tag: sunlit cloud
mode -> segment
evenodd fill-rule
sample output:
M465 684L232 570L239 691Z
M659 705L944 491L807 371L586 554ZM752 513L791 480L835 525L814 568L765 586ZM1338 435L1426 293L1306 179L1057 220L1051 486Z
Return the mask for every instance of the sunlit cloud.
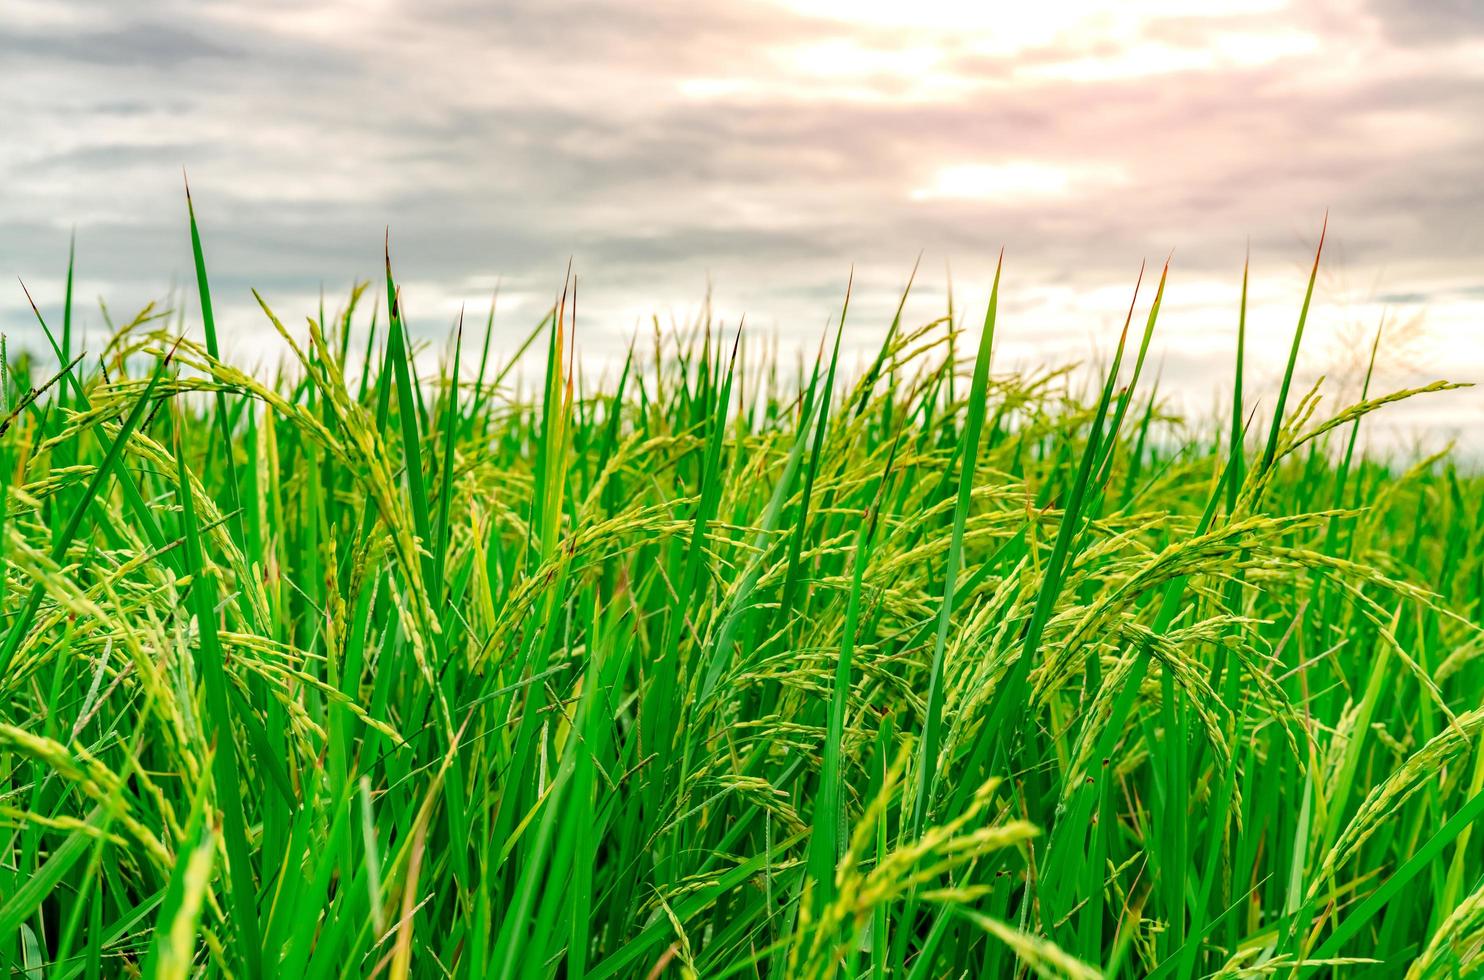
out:
M871 48L848 39L832 39L795 48L791 53L793 66L804 73L828 77L843 77L882 74L906 75L915 78L933 72L943 59L942 50L929 46L906 47L893 49Z
M686 78L679 83L679 92L686 98L701 100L742 98L783 102L841 102L901 104L951 100L982 85L981 81L958 72L947 64L943 49L934 45L888 46L869 44L853 38L839 37L782 47L768 52L769 72L725 77Z
M1124 40L1139 33L1150 22L1164 17L1198 21L1237 16L1269 15L1288 6L1283 0L1213 0L1195 5L1181 0L1064 0L1054 3L1008 5L960 0L922 0L906 3L895 0L779 0L779 5L794 12L864 28L904 31L909 34L944 33L966 38L982 50L1008 54L1058 43L1078 44L1113 39Z
M1148 77L1190 71L1216 71L1228 69L1249 69L1268 65L1283 58L1316 52L1320 46L1319 38L1306 32L1289 31L1266 34L1226 33L1216 35L1200 46L1179 46L1156 42L1138 42L1107 55L1081 56L1026 65L1017 69L1016 77L1024 80L1051 79L1091 82Z
M1076 189L1114 185L1124 179L1118 171L1103 167L1075 167L1035 161L1017 160L1002 163L957 164L938 168L930 184L912 189L910 196L914 201L953 200L1014 202L1028 198L1039 199L1065 197Z

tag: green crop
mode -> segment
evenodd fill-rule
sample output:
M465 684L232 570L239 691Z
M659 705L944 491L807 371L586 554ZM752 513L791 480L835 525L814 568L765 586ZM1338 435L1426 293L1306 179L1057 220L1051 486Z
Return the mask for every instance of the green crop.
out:
M222 360L201 231L188 215L199 303L175 314L150 306L83 352L69 269L60 331L36 315L49 347L5 361L0 447L0 974L34 980L112 977L801 977L1480 976L1484 959L1484 644L1484 480L1445 454L1413 459L1368 455L1360 430L1374 410L1451 384L1380 394L1373 369L1356 405L1335 408L1294 384L1315 279L1303 294L1279 394L1244 390L1245 270L1229 421L1206 427L1173 417L1144 370L1170 269L1141 315L1138 288L1106 372L1086 387L1072 370L997 371L998 269L982 318L893 323L859 375L840 364L849 298L815 359L793 373L770 347L712 322L635 341L621 367L595 386L580 371L575 279L535 324L500 345L493 310L476 349L465 349L463 316L442 355L416 343L388 256L384 287L356 286L340 313L291 329L258 297L290 355L271 379Z

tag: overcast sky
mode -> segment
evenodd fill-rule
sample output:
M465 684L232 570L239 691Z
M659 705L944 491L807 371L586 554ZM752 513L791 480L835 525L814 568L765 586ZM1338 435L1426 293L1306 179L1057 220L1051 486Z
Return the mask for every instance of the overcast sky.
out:
M46 310L59 308L69 232L76 229L81 316L97 326L96 296L124 314L191 275L180 168L188 167L229 349L245 364L266 356L266 328L247 291L256 285L289 323L313 312L321 285L333 297L377 273L386 225L412 322L427 337L441 337L463 302L483 312L499 282L501 338L512 345L560 287L569 258L581 279L580 342L589 360L611 359L644 316L692 316L710 285L716 316L813 347L855 269L849 349L878 340L916 257L923 264L909 316L924 321L941 313L948 268L960 309L982 309L997 250L1006 247L999 365L1082 358L1111 344L1141 260L1175 255L1158 348L1165 386L1194 411L1209 410L1229 381L1243 249L1253 252L1252 353L1259 376L1282 363L1325 210L1331 227L1305 362L1308 373L1344 374L1385 310L1398 326L1383 382L1484 379L1484 5L1477 0L1260 2L979 3L943 0L676 0L333 2L302 0L0 0L0 271L23 278ZM1484 397L1470 391L1392 413L1393 427L1484 442ZM20 287L0 285L0 326L13 338L33 338Z

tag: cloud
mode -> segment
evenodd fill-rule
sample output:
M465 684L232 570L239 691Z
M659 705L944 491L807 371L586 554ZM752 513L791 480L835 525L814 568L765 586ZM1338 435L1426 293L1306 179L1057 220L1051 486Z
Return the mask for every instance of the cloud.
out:
M1484 35L1484 8L1474 0L1434 0L1421 4L1404 0L1370 0L1370 10L1379 19L1388 36L1402 43L1429 45L1459 42Z
M233 59L241 56L240 50L201 35L163 23L135 22L104 30L79 31L75 29L19 30L0 36L0 56L11 62L61 62L118 68L144 64L158 68L183 69L196 60Z
M1414 18L1399 3L1223 4L1201 8L1159 0L1111 9L1091 2L980 20L961 3L709 2L335 2L161 1L144 17L127 5L18 3L0 43L8 74L0 111L14 137L0 144L0 268L37 284L56 280L75 226L83 296L102 294L120 309L161 295L191 269L178 168L189 167L224 325L250 349L264 334L247 287L274 296L287 323L312 310L318 294L376 274L387 224L415 325L438 337L461 301L481 306L496 278L509 293L542 297L557 289L569 258L584 281L585 344L597 355L621 349L641 310L693 310L710 285L715 310L812 346L854 266L858 289L849 341L864 347L880 336L915 257L926 254L912 314L927 319L942 311L949 263L961 304L981 296L1000 245L1007 246L1005 341L1047 358L1083 354L1119 321L1138 261L1176 251L1165 328L1172 384L1207 393L1230 366L1210 338L1230 346L1240 262L1250 240L1266 303L1253 337L1281 348L1324 209L1331 211L1331 249L1320 299L1338 330L1347 310L1389 298L1423 299L1437 321L1437 366L1484 373L1468 313L1484 285L1484 207L1475 176L1484 145L1482 39L1470 4L1436 5ZM27 331L24 298L0 293L0 324L14 336Z

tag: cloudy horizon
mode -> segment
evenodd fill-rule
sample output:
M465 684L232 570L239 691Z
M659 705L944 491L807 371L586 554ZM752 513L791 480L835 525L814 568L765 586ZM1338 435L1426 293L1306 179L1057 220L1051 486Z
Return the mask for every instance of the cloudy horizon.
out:
M271 332L248 293L256 286L290 324L378 272L385 228L415 327L440 339L462 304L482 313L497 285L507 350L558 291L569 260L581 278L583 355L610 358L649 315L690 317L709 293L716 317L812 347L855 271L848 348L863 351L879 339L915 260L923 260L909 315L922 322L942 314L950 269L957 309L981 308L1000 247L1006 248L999 365L1065 362L1105 349L1122 318L1140 261L1174 260L1155 353L1167 387L1192 411L1210 409L1229 383L1243 255L1252 249L1251 356L1258 379L1282 366L1324 213L1331 222L1304 363L1307 376L1349 372L1384 313L1393 326L1381 384L1484 380L1484 197L1477 188L1484 141L1484 14L1474 2L1214 2L1192 16L1180 2L1056 4L1028 13L936 0L777 0L773 2L389 3L50 3L10 0L0 38L8 82L0 101L12 138L0 145L0 261L49 310L59 308L69 234L77 232L79 317L97 328L96 296L122 315L191 276L180 168L189 170L227 346L235 359L261 358ZM1484 446L1484 400L1475 388L1389 412L1396 431ZM14 340L35 339L26 299L17 286L0 289L0 328Z

